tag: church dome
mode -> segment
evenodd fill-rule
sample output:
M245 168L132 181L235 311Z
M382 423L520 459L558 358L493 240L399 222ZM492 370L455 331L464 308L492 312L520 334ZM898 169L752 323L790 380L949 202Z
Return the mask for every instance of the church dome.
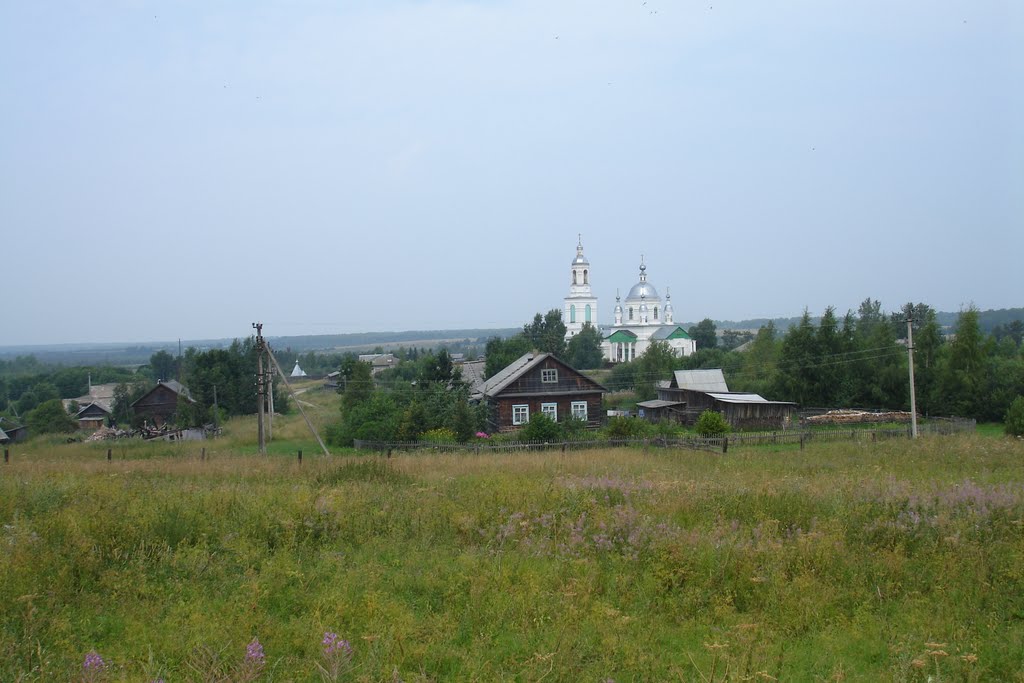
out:
M649 302L654 301L660 301L660 298L655 288L647 281L646 266L641 263L640 270L640 280L630 290L626 298L626 303L632 303L644 300Z

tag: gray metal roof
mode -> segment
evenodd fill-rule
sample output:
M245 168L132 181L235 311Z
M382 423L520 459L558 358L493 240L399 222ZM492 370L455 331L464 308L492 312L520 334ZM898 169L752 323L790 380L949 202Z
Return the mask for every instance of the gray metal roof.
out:
M709 392L729 392L722 369L715 368L713 369L687 370L678 370L674 372L676 386L681 389Z
M725 403L741 404L746 403L768 404L781 405L796 405L796 403L780 401L769 401L757 394L753 393L731 392L706 392L707 395L718 401Z
M643 401L636 404L637 406L647 408L659 408L683 405L685 405L685 402L663 400L659 399L655 399L653 400Z
M483 383L479 390L481 394L488 396L498 393L531 368L537 365L552 354L546 353L539 353L529 352L514 361Z

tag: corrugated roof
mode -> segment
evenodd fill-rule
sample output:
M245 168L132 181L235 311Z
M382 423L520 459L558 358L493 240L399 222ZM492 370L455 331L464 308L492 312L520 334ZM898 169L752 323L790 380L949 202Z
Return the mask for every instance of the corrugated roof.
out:
M678 370L673 374L677 388L708 392L729 392L722 369L715 368L713 369L685 370Z
M706 392L707 395L720 402L737 404L746 403L770 404L779 405L796 405L796 403L780 401L769 401L756 393L728 392Z
M672 401L657 399L644 401L636 403L637 406L647 408L659 408L683 405L685 405L685 402Z

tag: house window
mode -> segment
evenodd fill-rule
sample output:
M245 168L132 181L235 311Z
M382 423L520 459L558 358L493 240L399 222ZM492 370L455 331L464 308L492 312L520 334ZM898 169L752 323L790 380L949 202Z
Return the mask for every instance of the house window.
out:
M556 383L558 380L558 373L557 369L541 369L541 381L544 383Z
M519 425L526 424L529 420L529 406L524 404L525 405L513 405L512 410L512 425Z
M588 303L585 308L585 322L589 323L592 322L592 311L591 307Z
M552 420L557 422L557 403L542 403L541 408L542 414L546 415Z
M570 308L570 323L575 323L576 321L576 312L575 305L571 303Z
M573 418L585 421L588 419L587 401L573 401L571 404L571 413Z

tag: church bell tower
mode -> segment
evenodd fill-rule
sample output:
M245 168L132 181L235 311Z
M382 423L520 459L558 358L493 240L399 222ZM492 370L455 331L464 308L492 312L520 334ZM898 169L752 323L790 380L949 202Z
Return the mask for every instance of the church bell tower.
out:
M565 297L564 302L563 320L566 326L566 341L582 330L584 324L588 322L597 328L598 322L597 298L593 294L590 282L590 265L583 252L581 236L578 241L575 257L571 265L569 294Z

